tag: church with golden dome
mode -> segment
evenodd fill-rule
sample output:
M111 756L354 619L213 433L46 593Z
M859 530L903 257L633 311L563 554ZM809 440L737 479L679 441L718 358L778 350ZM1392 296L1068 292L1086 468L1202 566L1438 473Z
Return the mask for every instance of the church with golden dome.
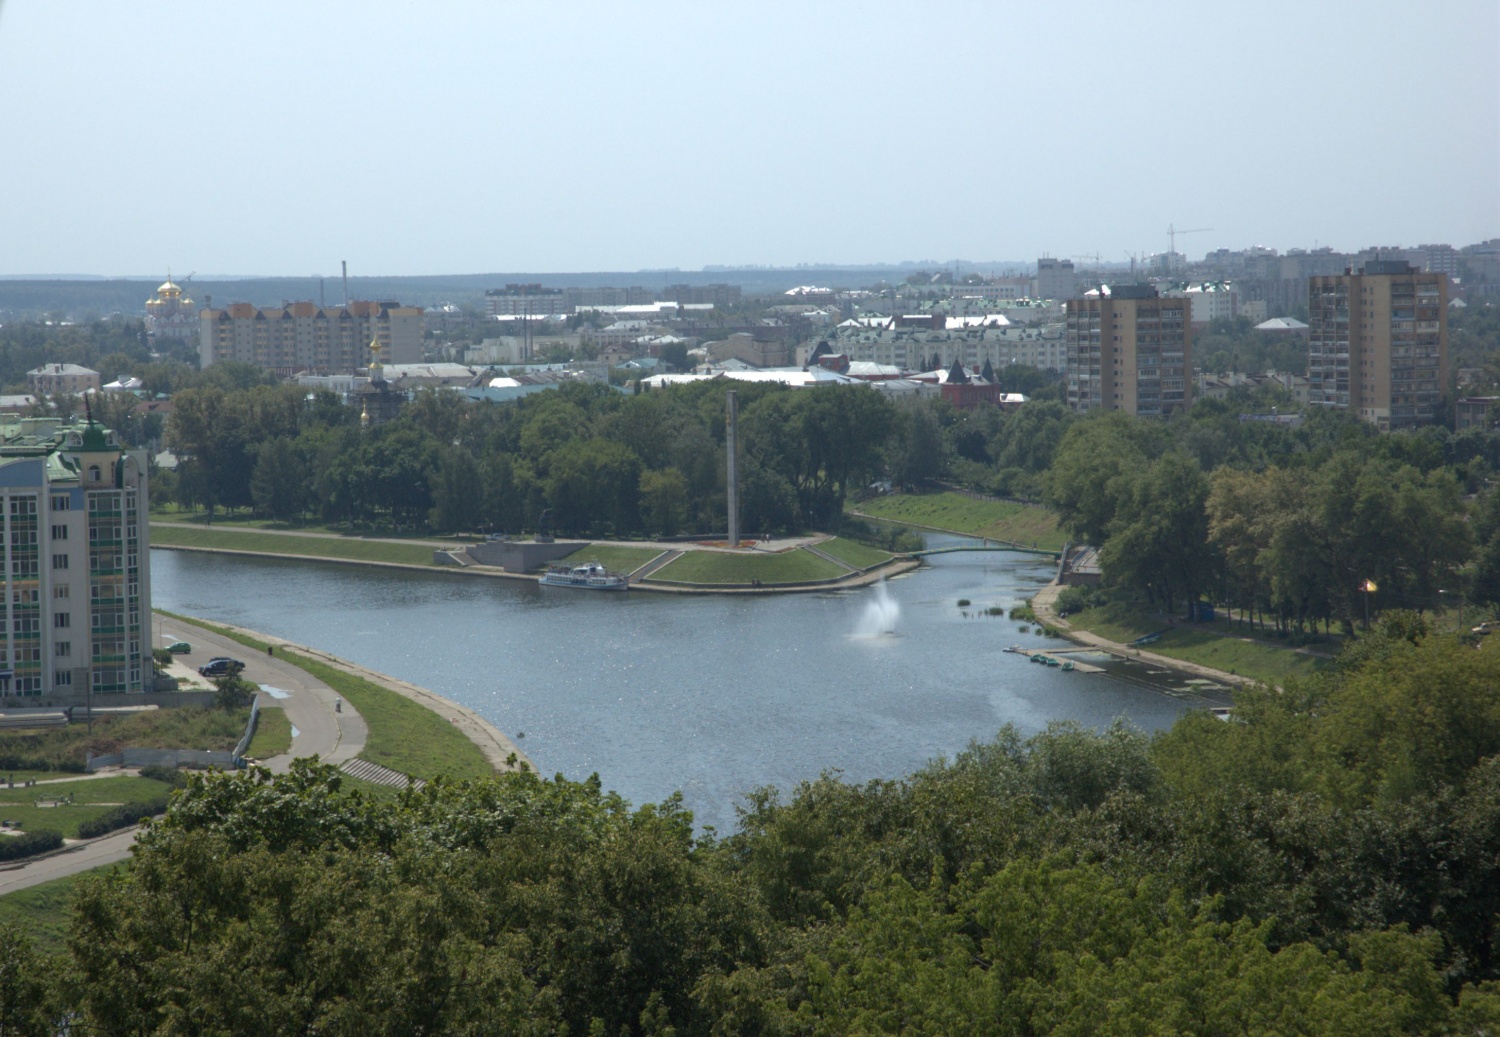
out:
M159 338L173 338L188 341L196 340L199 335L199 318L192 299L186 295L182 287L172 281L169 271L167 280L157 288L155 295L146 301L146 323L148 335Z

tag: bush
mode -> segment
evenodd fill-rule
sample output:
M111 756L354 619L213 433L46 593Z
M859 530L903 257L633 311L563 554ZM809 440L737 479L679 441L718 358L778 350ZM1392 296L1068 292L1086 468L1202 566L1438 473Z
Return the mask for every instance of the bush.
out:
M963 608L968 607L971 603L970 599L964 598L960 598L957 602L958 607Z
M163 797L146 802L131 804L126 804L113 808L99 817L81 822L78 827L79 837L85 839L98 837L120 829L132 826L147 818L167 812L167 799Z
M86 763L79 761L53 759L42 757L34 757L6 754L0 754L0 771L55 771L69 773L85 773Z
M176 767L154 766L141 767L140 772L141 777L162 782L174 788L185 788L188 783L188 776Z
M1106 602L1106 596L1096 588L1081 586L1069 586L1059 593L1056 600L1056 608L1059 614L1074 614L1089 608L1103 606Z
M1035 623L1038 621L1036 616L1029 603L1024 603L1011 609L1009 615L1009 619Z
M60 832L52 830L36 830L13 836L0 837L0 860L14 860L47 852L60 848L63 844L63 837Z
M250 706L258 689L256 685L235 675L228 675L215 679L213 682L216 688L215 705L217 709L228 711Z

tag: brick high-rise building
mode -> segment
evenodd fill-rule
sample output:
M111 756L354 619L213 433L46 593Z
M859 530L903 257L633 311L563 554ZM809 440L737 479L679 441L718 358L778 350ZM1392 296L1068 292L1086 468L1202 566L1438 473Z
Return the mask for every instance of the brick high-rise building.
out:
M1433 422L1447 374L1447 274L1421 272L1404 260L1373 260L1338 275L1309 278L1309 404L1348 409L1383 429L1409 428Z
M1116 285L1094 290L1066 304L1065 342L1067 355L1068 403L1076 410L1113 409L1143 416L1166 416L1191 406L1192 336L1189 299L1160 297L1151 285Z
M301 372L321 374L345 373L365 367L373 361L388 364L414 364L422 360L423 309L390 302L356 301L340 307L321 307L311 302L293 302L279 308L262 309L243 302L225 308L200 310L200 362L204 368L220 360L233 360L262 367L286 377Z

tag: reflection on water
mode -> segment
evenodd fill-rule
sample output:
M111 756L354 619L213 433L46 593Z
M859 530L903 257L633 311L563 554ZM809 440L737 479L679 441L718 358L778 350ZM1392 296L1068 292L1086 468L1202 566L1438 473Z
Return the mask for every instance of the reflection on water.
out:
M1170 724L1188 702L1145 686L1147 677L1123 667L1106 674L1061 673L1005 651L1012 643L1034 648L1060 644L984 611L992 606L1008 611L1050 578L1051 566L1023 556L972 553L937 556L930 569L860 591L778 596L602 594L493 579L153 550L153 597L157 607L245 626L321 648L430 689L474 709L506 732L526 732L520 744L543 772L582 778L593 772L633 802L658 801L679 789L701 823L732 829L735 804L747 790L769 784L785 789L833 768L852 781L898 777L1010 724L1029 734L1060 718L1100 728L1121 715L1149 731ZM850 637L865 630L899 636Z

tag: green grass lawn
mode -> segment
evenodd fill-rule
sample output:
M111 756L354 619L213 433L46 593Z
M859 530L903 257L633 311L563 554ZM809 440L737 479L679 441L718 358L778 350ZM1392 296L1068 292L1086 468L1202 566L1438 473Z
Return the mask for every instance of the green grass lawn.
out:
M889 552L847 539L836 537L815 545L822 551L844 562L857 569L869 569L889 562L894 556Z
M336 690L364 717L369 731L365 750L360 757L416 777L429 778L445 775L454 779L488 777L495 773L482 751L452 724L419 703L369 681L293 651L278 649L278 654ZM173 616L233 639L263 654L265 642L192 617Z
M327 524L312 520L285 522L273 519L255 517L248 513L227 513L218 510L213 516L211 525L215 528L226 527L240 529L325 533L348 537L365 536L405 539L445 540L452 539L462 544L483 541L480 535L460 535L451 538L425 532L415 533L405 530L395 530L379 526L365 526L342 524ZM175 504L158 504L153 502L150 513L153 519L159 522L192 523L205 524L207 513L200 509L185 509Z
M349 538L325 538L273 535L246 529L198 528L189 529L152 524L151 533L152 546L174 546L257 552L285 555L330 557L361 561L390 562L417 565L433 566L433 548L416 544L400 544Z
M613 544L592 544L577 551L563 559L560 564L579 565L596 560L612 572L628 574L648 563L663 553L660 549L622 546Z
M0 897L0 924L13 924L29 935L38 950L45 953L56 953L62 951L71 917L71 897L74 883L87 876L105 874L119 865L107 866L23 889Z
M1039 549L1060 550L1067 538L1057 527L1055 515L1047 509L1002 501L977 500L951 491L923 494L895 494L869 499L851 507L858 512L895 523L907 523L974 536L1008 540L1027 545L1035 542Z
M0 733L0 755L16 759L85 763L91 750L97 755L116 752L127 746L141 748L182 748L232 750L243 734L249 715L248 708L227 711L202 707L188 706L149 710L134 714L95 718L91 729L84 722L32 731L11 731ZM9 772L0 771L0 779ZM53 778L66 774L52 773ZM31 771L34 776L47 776Z
M1272 641L1250 638L1247 632L1224 619L1210 623L1178 625L1164 633L1159 640L1145 647L1146 651L1277 684L1291 678L1308 676L1331 664L1331 660L1295 651L1288 645ZM1069 616L1067 621L1075 627L1121 643L1165 629L1166 621L1160 615L1122 603L1112 603ZM1337 645L1313 645L1312 651L1331 653L1337 652Z
M24 830L50 829L62 832L65 837L77 838L79 823L101 816L118 804L144 802L168 795L170 786L148 778L123 777L82 780L24 788L0 788L0 819L19 822ZM37 800L51 801L66 798L71 793L73 804L55 807L37 807Z
M282 708L262 706L258 716L256 729L246 753L250 757L257 760L264 760L287 752L292 742L291 724Z
M652 580L705 584L747 584L756 579L767 585L814 581L835 578L846 575L846 569L801 549L786 552L731 554L726 552L695 550L687 552L652 575Z

